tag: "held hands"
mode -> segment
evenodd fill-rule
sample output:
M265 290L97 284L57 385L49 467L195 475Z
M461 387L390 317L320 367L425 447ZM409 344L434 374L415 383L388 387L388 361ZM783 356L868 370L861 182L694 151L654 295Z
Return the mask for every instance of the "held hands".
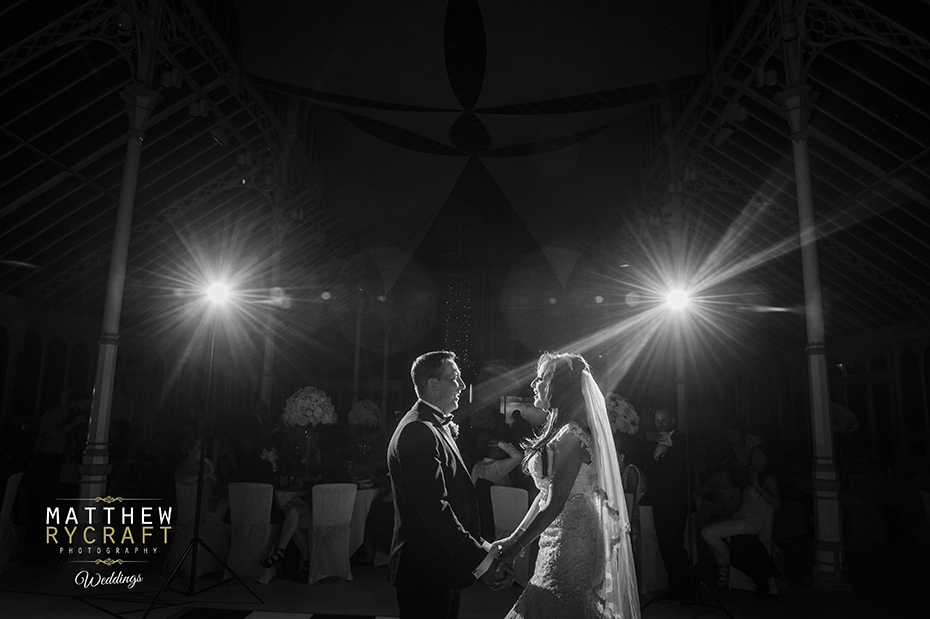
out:
M494 542L492 546L491 554L498 558L502 562L512 565L516 558L523 550L523 549L517 541L517 537L514 535Z
M510 587L513 583L513 569L512 565L501 562L500 559L495 559L489 568L481 577L482 582L494 591L498 591Z
M515 537L515 535L492 543L490 553L495 559L488 571L482 577L482 581L492 589L496 591L510 587L513 583L514 572L513 561L522 550Z

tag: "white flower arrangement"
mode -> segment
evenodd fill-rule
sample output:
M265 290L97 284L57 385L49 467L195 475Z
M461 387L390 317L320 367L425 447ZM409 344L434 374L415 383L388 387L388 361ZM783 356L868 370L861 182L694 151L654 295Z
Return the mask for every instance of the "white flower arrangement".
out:
M605 397L605 401L608 418L612 432L619 431L631 435L636 434L639 428L639 417L631 403L617 393L608 393Z
M830 412L834 432L843 434L857 431L859 428L859 423L855 414L845 406L836 402L830 402Z
M355 403L349 412L348 421L349 425L362 426L382 426L382 418L380 409L371 399L364 399Z
M313 387L305 387L300 389L287 399L281 421L287 427L299 427L336 424L337 419L334 406L329 396L319 388Z

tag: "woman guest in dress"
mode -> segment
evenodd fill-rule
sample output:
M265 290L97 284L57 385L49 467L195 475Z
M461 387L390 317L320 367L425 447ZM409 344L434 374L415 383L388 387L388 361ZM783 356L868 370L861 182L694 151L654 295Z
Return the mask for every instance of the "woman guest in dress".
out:
M701 531L701 535L713 551L718 567L718 589L727 589L729 580L730 551L725 538L734 535L749 535L758 534L771 516L772 510L781 507L781 499L775 474L770 470L769 461L762 445L753 447L750 453L748 481L743 491L743 500L739 510L732 518L718 521L704 527Z
M511 619L525 618L638 618L640 614L630 536L630 526L616 454L603 396L583 358L579 355L546 353L539 360L534 382L535 405L549 413L541 434L528 445L524 464L540 491L517 530L493 545L503 561L511 561L538 537L539 551L533 576L507 617Z
M265 559L259 562L266 570L284 561L286 549L293 538L301 556L300 567L296 577L298 582L306 582L310 572L310 539L307 533L312 527L312 489L280 507L284 515L278 540L272 553ZM346 464L344 446L335 442L322 445L320 451L321 470L319 484L352 483L352 476Z

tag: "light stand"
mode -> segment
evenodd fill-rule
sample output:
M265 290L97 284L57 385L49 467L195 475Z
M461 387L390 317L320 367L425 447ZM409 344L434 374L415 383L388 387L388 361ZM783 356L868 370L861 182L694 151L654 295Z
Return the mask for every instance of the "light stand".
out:
M686 522L688 543L688 558L689 564L687 573L674 582L668 584L668 586L642 605L640 609L642 611L654 602L661 599L669 591L686 579L688 580L688 601L703 606L722 610L730 619L735 618L707 586L703 581L699 582L700 587L714 600L715 605L705 603L700 596L700 592L694 585L694 537L691 525L693 514L690 509L692 486L690 444L690 434L687 422L684 431L685 437L686 473L688 482L686 486L687 495L686 500L689 510L688 518Z
M700 587L710 595L716 605L707 604L701 599L699 590L694 586L694 568L695 564L694 539L692 524L691 498L693 482L691 473L690 436L688 420L684 417L685 456L685 469L687 478L685 503L688 507L688 516L686 520L688 544L688 573L669 584L666 588L641 606L641 611L660 598L687 578L688 584L688 602L722 610L729 619L735 619L732 615L707 586L704 582L700 582ZM685 410L684 375L684 334L680 316L675 320L676 350L676 385L677 413L680 417ZM675 312L684 311L689 303L688 293L680 288L672 291L667 295L667 306Z
M208 420L213 408L213 399L212 390L215 344L215 317L211 326L211 337L207 381L207 403L204 417L201 424L200 451L193 533L191 540L142 618L146 618L172 581L187 557L192 556L187 591L178 591L192 597L234 579L241 583L262 605L264 601L204 542L200 535L204 475ZM220 565L231 574L233 578L222 580L199 591L196 590L198 547L202 547L213 556ZM209 292L211 301L219 303L224 300L227 293L225 286L215 284ZM222 292L217 287L222 286Z

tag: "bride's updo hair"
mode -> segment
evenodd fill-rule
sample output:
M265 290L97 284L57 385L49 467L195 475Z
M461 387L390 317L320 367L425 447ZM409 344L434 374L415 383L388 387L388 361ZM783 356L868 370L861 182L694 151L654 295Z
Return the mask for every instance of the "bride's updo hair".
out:
M585 407L582 389L582 376L584 371L590 371L590 367L582 356L572 353L546 353L542 355L537 364L537 375L540 369L553 372L549 388L549 401L550 409L545 426L540 434L525 445L524 469L528 466L529 460L533 453L540 452L543 458L543 469L548 475L548 467L545 446L552 437L565 425L571 422L583 422L585 418Z

